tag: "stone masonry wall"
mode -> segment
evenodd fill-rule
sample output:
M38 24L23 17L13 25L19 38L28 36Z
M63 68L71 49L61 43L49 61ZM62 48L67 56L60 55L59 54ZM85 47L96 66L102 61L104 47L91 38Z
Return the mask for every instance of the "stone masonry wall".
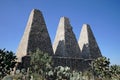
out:
M90 64L92 60L90 59L77 58L65 57L53 57L53 59L54 67L61 66L65 66L63 67L67 66L70 67L71 70L84 71L89 69L90 67L90 65L88 64Z

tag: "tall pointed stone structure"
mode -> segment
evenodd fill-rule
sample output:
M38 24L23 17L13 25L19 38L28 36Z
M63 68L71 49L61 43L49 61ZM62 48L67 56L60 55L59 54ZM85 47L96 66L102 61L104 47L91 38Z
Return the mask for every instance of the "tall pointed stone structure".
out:
M57 31L53 45L53 50L55 55L61 57L70 57L75 58L76 57L80 57L81 52L78 45L75 35L72 30L72 26L71 26L68 18L64 17L63 16L60 20Z
M95 38L91 29L90 30L90 26L87 24L83 24L82 31L81 29L80 37L78 42L80 49L82 52L83 59L84 58L91 59L95 59L102 56L99 48Z
M33 9L29 17L29 19L24 33L18 48L17 51L16 56L17 54L18 62L21 62L22 57L26 56L35 51L37 50L35 49L38 49L44 52L50 54L48 55L52 55L53 53L52 45L51 42L47 29L42 13L38 10L37 9Z
M55 38L53 45L53 49L52 46L51 41L49 36L45 22L42 14L39 10L35 9L33 9L29 17L29 19L24 33L20 43L18 47L16 55L18 59L18 64L16 68L20 69L23 68L27 69L30 65L30 56L29 54L33 53L38 49L44 52L44 53L48 53L49 55L53 56L52 58L54 65L53 65L54 67L61 66L67 66L71 68L73 70L77 70L84 71L90 68L90 64L92 60L102 56L100 50L90 27L88 24L84 24L81 31L79 40L77 43L77 40L71 26L68 18L64 17L61 18L59 23Z

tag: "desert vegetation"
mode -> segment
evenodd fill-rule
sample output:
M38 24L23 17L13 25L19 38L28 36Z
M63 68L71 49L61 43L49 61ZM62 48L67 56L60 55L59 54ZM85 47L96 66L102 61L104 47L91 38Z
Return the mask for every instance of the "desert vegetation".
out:
M110 65L110 59L109 59L105 57L100 57L92 61L90 65L92 67L88 69L89 70L83 72L74 70L72 70L68 67L67 66L63 67L64 66L53 67L52 57L47 54L48 53L43 53L42 51L38 50L36 50L36 52L29 54L31 55L30 66L26 69L18 69L14 72L14 69L15 66L17 62L16 61L17 59L13 52L5 50L6 49L0 49L0 80L120 80L120 65ZM13 75L13 71L14 73Z

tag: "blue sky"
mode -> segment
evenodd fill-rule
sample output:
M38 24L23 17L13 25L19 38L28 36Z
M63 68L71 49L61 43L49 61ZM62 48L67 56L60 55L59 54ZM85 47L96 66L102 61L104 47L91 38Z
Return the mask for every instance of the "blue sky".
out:
M14 52L15 53L16 51L22 36L27 23L28 18L31 11L31 10L35 8L41 10L44 16L44 17L52 42L53 43L60 17L65 16L69 18L75 34L77 39L79 38L80 31L83 24L86 23L90 25L93 32L95 36L102 54L103 55L109 58L110 58L111 64L119 64L120 66L120 0L0 0L0 49L6 48L6 50L10 50Z

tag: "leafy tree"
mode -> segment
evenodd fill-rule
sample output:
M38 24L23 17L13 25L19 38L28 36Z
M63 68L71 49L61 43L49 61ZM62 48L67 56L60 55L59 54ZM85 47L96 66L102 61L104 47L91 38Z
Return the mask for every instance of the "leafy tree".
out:
M98 58L91 63L92 71L95 77L96 76L100 78L110 78L111 76L109 69L110 62L109 59L108 59L105 57L100 57Z
M37 48L36 52L31 54L30 68L30 71L31 69L32 73L36 73L41 75L45 78L48 71L50 71L52 62L52 57L48 55L48 54L43 52L38 49Z
M7 74L11 74L10 73L13 69L16 63L16 59L17 59L15 55L14 56L13 52L9 51L4 50L6 49L1 50L3 49L0 49L0 76L1 78L7 75Z
M111 65L110 68L111 73L113 78L117 78L120 79L120 65Z

